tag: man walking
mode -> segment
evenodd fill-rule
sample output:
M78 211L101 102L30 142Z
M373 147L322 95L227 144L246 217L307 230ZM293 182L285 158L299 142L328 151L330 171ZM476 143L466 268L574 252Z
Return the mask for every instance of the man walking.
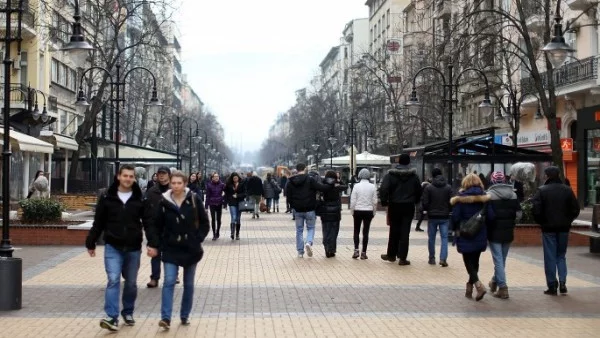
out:
M543 239L544 261L546 280L548 288L544 293L548 295L557 295L557 289L560 288L560 294L567 294L566 282L567 272L566 259L566 255L569 233L573 221L579 214L580 210L578 202L571 188L564 184L559 177L560 172L558 167L551 166L545 169L546 180L543 186L539 188L532 200L533 206L533 213L535 221L541 225ZM558 283L555 277L558 269Z
M152 210L157 210L164 193L169 189L170 177L171 170L165 166L158 167L157 176L158 184L155 185L147 191L146 198ZM147 288L156 288L160 279L161 271L161 259L160 252L158 256L151 259L151 273L150 280L147 284Z
M296 241L298 256L301 259L306 251L309 258L313 256L312 248L315 231L316 216L315 212L316 206L316 195L317 191L325 191L330 189L329 186L322 184L311 177L305 172L306 168L305 164L301 163L296 166L297 174L289 178L286 188L286 195L293 211L296 224ZM304 241L304 227L306 223L307 234L306 241Z
M427 212L428 216L428 239L429 265L436 265L435 254L435 244L438 228L440 233L441 240L440 257L439 264L443 267L447 267L448 247L448 239L449 217L451 209L450 202L452 195L452 189L446 180L439 168L432 169L432 183L427 185L423 192L422 205L423 211Z
M259 213L260 209L259 208L261 200L264 193L262 180L258 176L256 171L247 173L247 178L245 182L246 193L254 203L253 219L255 218L259 218Z
M422 192L420 180L416 173L415 169L409 167L410 161L410 157L406 154L401 154L399 160L399 165L394 169L389 170L383 179L380 188L379 195L382 206L387 206L390 220L390 226L387 253L381 255L381 259L393 262L396 260L396 255L398 255L399 260L399 265L410 265L410 261L407 260L409 245L409 238L412 221L415 211L415 204L420 200Z
M118 331L119 303L121 276L125 279L122 299L123 309L120 313L126 325L133 326L135 322L133 316L137 294L137 277L140 264L141 248L143 237L142 227L146 231L146 235L153 238L147 230L152 220L151 215L152 211L148 204L143 199L142 192L135 180L134 167L130 165L123 165L119 170L118 178L99 199L96 209L93 225L86 239L86 246L90 256L95 257L96 244L101 233L104 232L105 247L104 252L104 260L108 281L105 293L105 310L107 318L100 321L100 327L113 331Z

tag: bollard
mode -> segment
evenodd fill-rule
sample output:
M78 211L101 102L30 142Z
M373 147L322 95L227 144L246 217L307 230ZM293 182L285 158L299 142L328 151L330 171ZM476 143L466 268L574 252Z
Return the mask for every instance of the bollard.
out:
M0 257L0 311L18 310L22 308L22 258L4 257Z

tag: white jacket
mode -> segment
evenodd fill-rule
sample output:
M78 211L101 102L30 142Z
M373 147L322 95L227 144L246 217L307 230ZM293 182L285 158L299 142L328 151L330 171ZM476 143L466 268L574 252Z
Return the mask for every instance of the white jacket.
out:
M355 184L352 191L350 203L350 209L354 211L354 210L365 211L376 211L377 207L377 193L375 185L368 181L370 180L362 179L359 183Z

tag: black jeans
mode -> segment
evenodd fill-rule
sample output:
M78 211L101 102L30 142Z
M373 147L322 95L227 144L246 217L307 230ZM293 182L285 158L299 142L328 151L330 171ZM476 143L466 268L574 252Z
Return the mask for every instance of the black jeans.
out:
M374 211L365 211L355 210L353 214L354 226L354 235L353 237L355 250L358 250L359 246L359 237L360 233L361 225L363 225L363 231L362 252L366 252L368 243L370 226L371 222L374 217Z
M220 232L221 225L222 211L223 207L221 205L217 206L210 205L209 208L210 208L211 218L211 225L213 233L214 234L219 234ZM215 227L216 224L216 229Z
M469 279L468 284L474 284L479 280L478 275L479 267L479 263L481 252L472 252L468 253L462 253L464 263L467 271L469 275Z
M387 253L388 257L393 257L398 256L399 259L406 260L409 248L409 239L413 217L415 212L414 204L401 203L403 204L392 204L387 208L390 215L390 226Z
M337 243L337 238L339 233L340 225L340 221L322 221L323 243L326 252L331 253L336 253Z

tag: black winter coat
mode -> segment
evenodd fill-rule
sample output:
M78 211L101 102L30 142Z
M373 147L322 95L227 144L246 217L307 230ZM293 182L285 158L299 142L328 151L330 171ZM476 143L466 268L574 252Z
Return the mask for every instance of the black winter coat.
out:
M159 207L158 206L163 197L163 193L170 189L168 184L163 186L158 182L146 191L146 198L148 201L152 209L155 210Z
M301 174L290 177L286 186L286 197L290 204L291 208L298 212L306 212L315 211L316 205L316 192L319 191L325 192L331 189L331 185L325 185L308 176L307 174Z
M157 211L157 216L152 228L151 232L158 235L149 240L148 246L155 248L159 248L162 255L162 261L185 267L199 262L203 256L203 249L201 244L209 232L209 221L205 210L197 194L188 193L180 208L177 206L171 197L171 189L164 193ZM196 199L194 208L193 198ZM196 227L196 219L199 221Z
M416 173L416 169L403 165L399 165L394 169L390 169L383 179L379 191L379 197L382 206L387 206L391 204L415 204L420 201L422 192L421 183L419 178Z
M244 183L247 195L252 195L263 196L264 193L262 180L258 177L257 176L253 176L251 177L246 179Z
M452 188L448 185L444 176L440 175L433 178L432 183L426 186L423 192L422 201L423 211L427 211L428 219L448 219L452 208L450 204L450 200L453 196Z
M104 232L104 241L119 250L128 252L141 250L144 229L148 238L152 237L150 229L152 222L152 210L148 202L143 199L143 195L141 190L137 183L134 183L132 189L132 195L124 205L117 193L119 184L116 180L105 192L100 195L96 208L93 225L88 234L86 241L86 245L87 249L92 250L96 249L96 244L102 232Z
M246 196L244 186L240 181L240 184L239 182L236 190L233 185L234 184L228 184L226 185L224 190L225 194L225 202L226 202L228 206L238 206L240 202L244 200ZM237 198L234 198L233 196L234 192L236 194Z
M346 190L348 186L340 185L336 185L336 179L330 178L325 178L323 183L329 187L328 191L322 193L323 203L318 212L322 222L335 222L341 220L341 208L342 210L340 192Z
M540 224L543 232L568 232L574 219L578 217L580 212L579 204L571 188L562 183L560 180L547 180L544 185L540 187L532 199L533 209L533 213L535 221Z
M494 184L488 189L487 193L491 199L488 203L486 219L488 241L496 243L511 243L514 239L514 231L518 211L521 210L517 195L514 191L511 185L505 184Z

